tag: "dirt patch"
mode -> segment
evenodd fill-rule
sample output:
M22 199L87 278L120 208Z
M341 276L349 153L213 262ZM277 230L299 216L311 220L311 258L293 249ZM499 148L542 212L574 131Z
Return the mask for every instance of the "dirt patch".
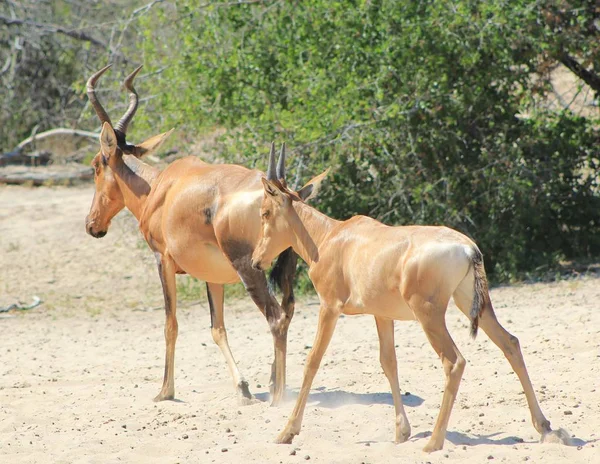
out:
M154 260L129 213L119 214L105 238L98 240L85 235L84 222L94 191L90 185L72 188L32 188L0 186L0 307L38 295L44 303L33 310L0 314L0 462L20 463L199 462L301 462L309 456L311 462L489 462L491 458L506 462L596 462L599 453L600 395L600 312L600 280L589 276L547 284L523 285L493 289L492 296L500 320L519 340L542 408L554 427L562 426L575 435L575 447L539 444L519 382L500 352L483 333L474 341L469 339L468 321L452 306L447 315L449 328L468 363L452 416L444 450L429 456L421 452L437 416L444 384L442 366L416 323L395 323L400 382L413 436L406 444L393 445L394 415L389 386L380 368L377 337L372 317L342 317L314 384L305 415L304 428L292 446L275 445L272 440L284 426L301 383L304 362L316 330L318 305L313 299L300 302L289 332L288 402L280 408L269 408L267 387L273 348L267 325L249 298L226 302L226 319L231 347L254 394L262 401L250 406L238 406L226 365L210 334L208 308L203 304L180 309L175 381L177 402L152 403L162 381L164 351L162 311L148 310L163 304Z

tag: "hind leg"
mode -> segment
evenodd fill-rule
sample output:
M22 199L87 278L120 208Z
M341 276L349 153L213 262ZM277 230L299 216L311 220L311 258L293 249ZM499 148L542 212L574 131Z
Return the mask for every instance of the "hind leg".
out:
M479 325L489 337L492 342L500 348L521 382L528 404L534 427L543 437L551 431L550 424L542 412L538 402L523 358L518 339L507 331L504 328L498 321L491 303L484 308L480 316ZM468 318L472 300L471 292L473 287L471 285L470 292L466 289L457 291L454 295L455 302L460 309Z
M246 243L231 241L223 243L221 247L233 266L253 301L266 317L274 341L274 372L271 376L275 381L275 386L272 390L271 402L273 406L280 404L285 394L287 339L287 330L289 322L277 300L270 294L264 272L251 267L252 246Z
M395 442L400 443L405 442L410 437L411 429L402 401L399 385L397 367L397 363L394 340L394 321L390 319L375 317L380 344L380 362L385 374L389 381L392 393L396 416L395 425Z
M419 321L431 345L440 358L446 378L446 382L439 414L430 440L423 450L427 452L437 451L443 448L447 428L450 416L458 391L463 372L466 365L466 361L454 343L446 327L445 318L446 304L429 302L429 298L424 298L420 295L415 294L408 299L409 305Z

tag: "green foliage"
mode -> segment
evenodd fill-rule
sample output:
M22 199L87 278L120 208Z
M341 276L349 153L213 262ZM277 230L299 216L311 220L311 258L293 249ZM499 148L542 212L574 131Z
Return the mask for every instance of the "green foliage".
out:
M0 6L0 14L25 18L36 23L53 23L94 36L94 43L25 24L0 29L0 62L11 65L0 73L4 92L0 101L0 147L7 151L39 125L38 131L77 122L86 129L98 128L94 113L85 107L84 84L91 71L102 67L107 59L102 43L112 43L108 59L116 65L101 83L101 99L111 114L124 110L124 103L117 104L119 82L140 61L146 66L135 84L143 100L127 138L135 142L175 126L179 129L181 148L205 132L227 129L220 141L221 159L264 168L269 141L286 141L291 152L287 177L293 187L329 166L334 168L316 206L337 219L365 213L390 224L444 224L458 229L475 239L485 255L487 268L496 280L509 280L564 259L597 257L600 253L599 118L543 108L550 90L549 79L558 63L563 63L592 89L600 92L600 14L595 0L536 2L524 0L491 0L423 1L401 0L208 2L199 0L157 3L141 9L119 0L112 9L101 3L56 1L39 6L30 0ZM184 283L181 291L196 295L195 283Z
M186 130L198 132L218 125L229 129L221 144L226 160L264 167L268 140L285 140L294 153L289 178L297 181L332 165L331 183L322 191L318 207L336 218L365 213L392 224L444 224L458 229L477 240L496 279L510 279L537 267L550 265L566 257L591 256L600 252L597 123L565 111L559 114L532 107L533 96L545 91L533 72L566 41L572 47L577 31L570 28L569 41L543 24L548 12L526 2L463 0L459 2L359 1L263 2L225 7L202 7L203 1L180 1L177 49L160 85L173 90L161 93L159 106Z

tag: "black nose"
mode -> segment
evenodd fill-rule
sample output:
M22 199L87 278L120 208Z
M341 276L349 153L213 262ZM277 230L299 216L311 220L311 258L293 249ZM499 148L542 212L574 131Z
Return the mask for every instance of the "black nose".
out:
M96 232L94 231L90 228L88 231L91 236L95 238L100 238L104 237L107 233L107 231L100 231Z

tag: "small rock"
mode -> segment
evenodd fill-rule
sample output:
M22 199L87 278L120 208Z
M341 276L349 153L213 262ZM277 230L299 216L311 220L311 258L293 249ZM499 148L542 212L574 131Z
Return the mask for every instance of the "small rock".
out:
M406 396L410 396L411 395L410 392L407 391L403 394Z
M262 385L261 384L257 384L256 387L257 388L262 388Z
M295 456L296 454L296 450L292 450L290 453L291 456Z
M466 450L467 448L464 444L462 447L463 450Z
M222 447L221 452L228 452L228 449L227 448L223 448Z
M184 439L188 439L190 437L186 434L185 434L181 437Z
M572 411L568 410L566 410L562 413L564 413L564 415L572 415Z
M306 460L310 460L310 456L309 455L305 455L304 459Z
M479 413L479 417L482 417L486 414L483 413Z
M231 433L231 429L229 428L227 428L226 431L226 433Z
M126 423L125 425L124 423L121 427L124 429L128 428L127 427Z
M490 455L486 458L489 460L491 460L495 458L491 455Z

